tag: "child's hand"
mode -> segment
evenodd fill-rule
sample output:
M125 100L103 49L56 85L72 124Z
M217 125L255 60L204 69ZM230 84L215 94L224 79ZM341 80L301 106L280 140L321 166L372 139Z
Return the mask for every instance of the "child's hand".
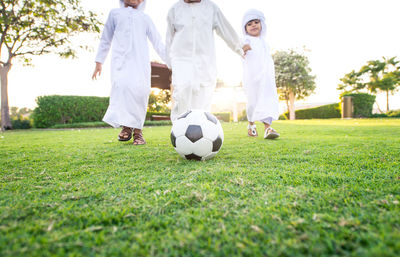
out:
M92 80L93 80L97 79L97 75L100 76L101 74L102 68L102 64L98 62L96 62L96 66L94 72L92 76Z
M251 50L252 49L250 45L249 44L245 44L245 46L244 44L242 48L244 52L244 56L246 56L247 51Z

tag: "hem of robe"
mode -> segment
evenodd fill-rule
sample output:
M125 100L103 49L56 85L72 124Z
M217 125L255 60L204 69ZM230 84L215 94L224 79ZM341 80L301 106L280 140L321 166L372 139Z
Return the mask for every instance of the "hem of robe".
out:
M143 129L144 123L140 124L136 122L137 123L132 123L118 122L106 119L107 118L103 118L103 121L110 125L111 126L115 128L124 127L122 126L133 128L139 129Z
M253 122L258 121L262 122L266 121L270 119L272 124L272 121L275 121L279 119L274 115L266 115L268 116L263 116L263 118L261 118L257 117L252 119L253 120L247 119L250 121L248 122Z

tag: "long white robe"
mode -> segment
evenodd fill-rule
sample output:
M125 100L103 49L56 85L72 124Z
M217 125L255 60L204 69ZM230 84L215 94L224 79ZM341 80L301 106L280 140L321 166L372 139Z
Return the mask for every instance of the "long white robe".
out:
M165 47L159 34L150 17L143 12L130 7L124 7L111 10L106 23L102 35L95 62L104 63L112 43L111 76L111 80L112 86L109 105L103 120L114 127L124 126L141 129L143 128L151 86L151 68L147 38L150 40L155 50L164 61L165 59Z
M174 121L180 114L185 112L190 109L201 109L209 111L211 107L212 96L216 83L216 75L217 77L214 31L224 40L231 49L240 55L243 55L242 45L237 34L216 5L209 0L203 0L199 3L185 3L184 0L179 0L169 11L167 21L168 25L167 30L166 42L167 52L167 65L172 68L173 100L173 104L171 112L171 117Z
M252 50L248 51L243 61L243 85L247 100L247 117L249 122L262 121L270 124L273 120L277 120L279 117L279 100L276 87L274 63L270 52L270 48L267 43L264 37L266 33L266 29L263 15L260 15L256 10L250 10L245 16L243 23L243 29L249 20L257 19L261 19L262 29L261 36L255 37L248 35L245 31L244 43L251 46Z

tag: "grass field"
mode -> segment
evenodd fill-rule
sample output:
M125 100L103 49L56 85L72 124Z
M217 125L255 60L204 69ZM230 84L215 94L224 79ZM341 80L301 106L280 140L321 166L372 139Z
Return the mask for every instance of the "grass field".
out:
M377 120L334 120L278 121L273 125L281 134L281 139L270 141L246 137L246 123L224 123L225 140L222 149L214 159L206 162L186 161L180 158L171 145L169 139L170 126L145 128L145 137L148 142L144 147L116 141L117 129L36 130L0 133L0 256L400 256L400 119Z

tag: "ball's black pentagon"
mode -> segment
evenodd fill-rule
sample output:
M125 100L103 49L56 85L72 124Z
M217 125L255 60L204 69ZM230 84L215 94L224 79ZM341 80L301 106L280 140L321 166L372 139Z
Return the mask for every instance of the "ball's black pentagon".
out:
M218 137L215 141L214 139L213 146L213 150L211 151L215 152L219 151L222 145L222 140L220 136L218 136Z
M218 121L216 117L210 113L209 112L205 112L205 114L208 120L214 123L215 124L217 124Z
M187 129L185 135L192 143L194 143L199 140L203 137L201 126L197 125L189 125Z
M171 132L170 139L171 137L171 142L175 149L176 147L176 138L173 132Z
M185 158L189 160L194 160L201 161L202 157L200 157L194 154L189 154L191 155L185 155Z
M189 110L191 111L188 111L177 118L179 119L177 120L185 118L193 111Z

